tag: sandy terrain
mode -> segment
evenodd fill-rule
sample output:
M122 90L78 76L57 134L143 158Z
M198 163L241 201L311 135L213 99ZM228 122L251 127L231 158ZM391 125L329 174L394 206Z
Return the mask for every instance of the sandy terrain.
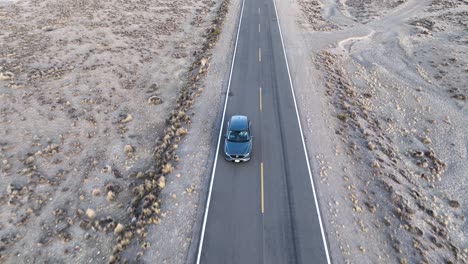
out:
M468 137L466 133L468 115L466 102L468 77L468 26L467 22L468 2L459 0L417 1L365 1L299 0L286 3L277 1L279 12L302 118L315 172L318 176L320 195L332 256L335 263L466 263L468 250L468 230L466 205L468 201L466 177L468 170Z
M220 97L223 74L215 71L209 79L215 83L204 88L202 81L210 63L212 48L220 35L222 23L227 11L228 1L183 0L169 1L70 1L25 1L0 1L0 181L0 262L13 263L102 263L119 261L162 263L183 263L189 244L192 229L186 227L183 234L166 231L191 224L195 219L198 196L193 196L186 205L193 209L178 221L163 221L170 214L164 204L164 199L176 198L176 193L167 194L166 184L187 194L196 193L199 186L191 185L190 180L178 181L172 179L188 177L191 167L178 165L191 149L177 150L188 130L204 138L196 143L205 144L204 154L210 149L211 131L216 115L217 101L205 97L199 101L211 101L204 107L198 107L200 117L192 109L193 101L207 89L216 89L206 92L216 98ZM146 254L156 244L175 249L162 254ZM228 29L225 38L224 50L229 50L230 36ZM226 57L216 56L221 71ZM154 223L164 226L160 232L153 229ZM210 122L204 122L207 113L211 113Z

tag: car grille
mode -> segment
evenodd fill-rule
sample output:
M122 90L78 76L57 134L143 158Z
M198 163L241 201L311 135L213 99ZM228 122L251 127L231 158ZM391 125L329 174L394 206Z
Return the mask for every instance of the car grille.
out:
M231 158L236 158L234 159L240 158L244 158L244 155L231 155L230 154Z

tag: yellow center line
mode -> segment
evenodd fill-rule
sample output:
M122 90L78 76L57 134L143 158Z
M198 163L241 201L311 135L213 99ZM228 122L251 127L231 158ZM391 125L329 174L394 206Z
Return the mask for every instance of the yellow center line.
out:
M261 180L261 211L263 215L264 212L264 187L263 170L263 162L261 162L260 172Z
M261 48L259 48L259 62L261 62Z
M259 91L259 97L260 99L259 98L260 102L260 112L262 112L262 89L260 86Z

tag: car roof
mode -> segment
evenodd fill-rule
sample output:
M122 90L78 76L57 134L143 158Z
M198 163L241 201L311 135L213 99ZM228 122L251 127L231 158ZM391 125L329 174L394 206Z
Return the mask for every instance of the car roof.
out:
M245 116L239 115L235 115L231 117L229 130L240 131L248 130L248 118Z

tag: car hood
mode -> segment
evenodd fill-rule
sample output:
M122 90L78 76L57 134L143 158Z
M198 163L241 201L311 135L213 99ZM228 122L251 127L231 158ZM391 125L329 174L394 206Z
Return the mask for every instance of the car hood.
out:
M226 140L225 141L225 152L230 155L244 155L250 152L251 146L251 141L243 142L234 142Z

